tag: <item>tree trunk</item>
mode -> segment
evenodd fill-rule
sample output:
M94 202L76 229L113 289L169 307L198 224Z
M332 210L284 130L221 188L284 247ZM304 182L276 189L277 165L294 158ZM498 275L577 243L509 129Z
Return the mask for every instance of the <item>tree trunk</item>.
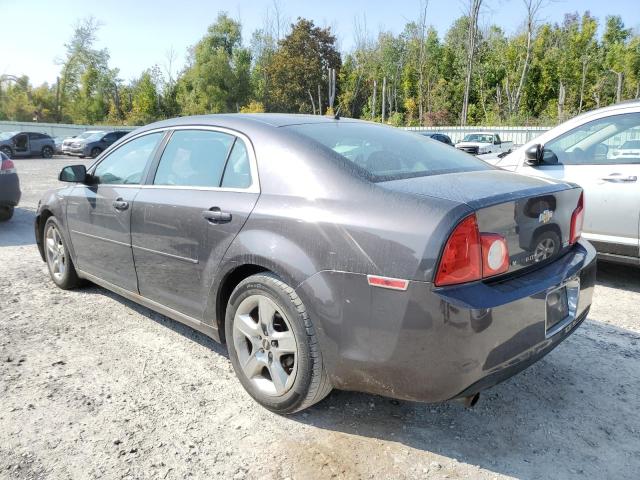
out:
M479 11L481 6L482 0L470 0L469 17L468 43L467 46L467 60L464 91L463 102L461 117L461 125L465 126L467 122L469 100L472 78L473 63L475 56L475 51Z
M371 119L375 121L376 108L376 104L377 84L377 80L374 79L373 84L372 109L371 107Z
M385 122L386 104L386 76L383 77L382 96L382 113L381 120L383 124Z
M314 101L313 95L312 95L310 90L308 90L308 92L311 102L313 111L313 115L317 114L316 113L316 109Z
M561 80L559 84L558 101L558 120L561 121L563 120L564 112L564 104L566 96L566 90L564 85L562 81Z
M622 72L615 72L617 76L616 100L617 103L621 102L622 96L622 92L624 73Z
M583 57L582 63L583 63L580 92L579 105L579 109L578 113L581 113L583 105L584 91L586 75L587 59L586 57Z
M322 111L321 96L321 88L319 84L317 85L318 101L318 114L321 115L322 115Z

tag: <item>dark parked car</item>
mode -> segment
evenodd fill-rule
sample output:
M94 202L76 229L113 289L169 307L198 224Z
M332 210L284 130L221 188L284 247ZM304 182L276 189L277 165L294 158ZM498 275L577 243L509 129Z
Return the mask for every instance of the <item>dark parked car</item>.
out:
M448 135L436 132L419 132L419 134L428 137L446 144L451 146L455 146L451 139Z
M18 205L21 195L19 180L14 164L3 152L0 152L0 221L8 221L13 215L14 211L14 207Z
M262 405L281 414L301 410L324 398L333 387L432 403L461 397L474 404L480 391L510 377L547 354L579 326L589 311L595 278L595 249L580 237L583 214L582 190L573 184L522 176L495 168L467 154L409 132L368 122L311 116L257 114L187 117L151 124L135 131L107 150L95 164L64 167L59 179L73 184L45 194L38 209L35 226L37 245L55 284L64 289L73 288L84 278L177 320L227 344L231 361L243 386ZM551 220L558 229L561 248L539 261L517 232ZM547 212L541 218L533 213L536 198L544 199Z
M40 156L44 158L51 158L55 151L55 142L50 136L42 133L32 132L2 132L0 135L0 151L11 158L34 156Z
M90 157L95 158L112 144L127 134L129 131L116 131L108 132L98 131L85 138L78 138L67 148L65 145L65 154L82 157Z

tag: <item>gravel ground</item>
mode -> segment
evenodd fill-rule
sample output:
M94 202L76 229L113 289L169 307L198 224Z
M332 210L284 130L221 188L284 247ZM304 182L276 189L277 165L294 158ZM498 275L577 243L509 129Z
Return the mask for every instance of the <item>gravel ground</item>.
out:
M34 211L42 191L52 185L61 166L78 161L59 158L52 160L16 160L23 185L24 199L13 220L0 226L0 478L25 479L199 478L302 479L327 478L637 478L640 471L640 321L637 313L640 302L640 271L601 263L591 316L578 331L548 356L518 376L486 392L474 409L465 409L459 404L429 405L394 401L377 396L335 391L324 401L303 413L288 417L275 416L252 401L235 378L225 348L192 330L96 286L67 293L55 288L34 245L32 226Z

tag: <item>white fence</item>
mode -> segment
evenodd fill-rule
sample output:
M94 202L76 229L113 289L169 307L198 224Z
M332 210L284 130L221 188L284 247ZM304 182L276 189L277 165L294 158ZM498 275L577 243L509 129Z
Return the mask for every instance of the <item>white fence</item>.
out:
M87 130L101 130L105 131L120 130L132 130L137 127L126 126L84 125L60 124L50 123L28 122L0 121L0 132L21 131L25 131L43 133L47 134L53 137L64 137L77 135Z
M404 129L413 131L438 132L446 134L455 142L461 141L465 134L481 130L491 131L499 134L502 140L512 141L517 145L523 144L551 128L549 127L525 127L469 126L465 127L453 126L442 126L438 127L404 127ZM53 137L63 137L75 135L87 130L132 130L137 127L128 126L80 125L47 123L25 122L0 121L0 132L9 131L30 131L49 134Z
M442 126L438 127L404 127L405 130L427 132L436 132L448 135L454 143L461 141L464 136L469 133L481 131L488 131L496 133L500 135L501 140L506 141L511 141L516 145L521 145L549 130L552 127L510 127L488 126L467 126L463 127L457 126Z

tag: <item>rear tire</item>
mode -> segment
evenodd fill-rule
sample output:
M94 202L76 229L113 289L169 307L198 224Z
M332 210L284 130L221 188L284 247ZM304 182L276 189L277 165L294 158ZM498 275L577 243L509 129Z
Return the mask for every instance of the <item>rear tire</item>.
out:
M58 287L65 290L73 289L81 285L81 281L77 274L67 246L57 221L54 216L50 216L45 224L43 239L43 245L46 261L51 278Z
M5 207L0 207L0 221L3 221L1 222L7 221L11 219L14 213L14 207L12 206L9 206Z
M92 158L96 158L102 151L103 150L98 147L96 147L91 150L91 156Z
M54 152L53 148L49 146L45 146L44 148L43 146L41 153L43 158L44 158L48 159L53 157Z
M332 386L323 365L322 355L315 330L308 316L304 305L294 290L272 273L260 273L243 280L232 292L227 306L225 328L229 356L236 374L246 391L261 405L271 411L280 414L290 414L304 409L320 401L330 393Z

